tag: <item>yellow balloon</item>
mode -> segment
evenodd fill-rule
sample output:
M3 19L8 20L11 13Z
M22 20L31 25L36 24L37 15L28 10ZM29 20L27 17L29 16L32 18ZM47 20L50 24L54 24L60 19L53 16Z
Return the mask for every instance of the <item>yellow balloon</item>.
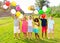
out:
M16 15L18 18L21 14L21 12L17 11L16 14Z
M28 10L34 10L34 6L30 6L29 5Z
M12 1L11 4L12 6L16 6L16 2L14 1Z

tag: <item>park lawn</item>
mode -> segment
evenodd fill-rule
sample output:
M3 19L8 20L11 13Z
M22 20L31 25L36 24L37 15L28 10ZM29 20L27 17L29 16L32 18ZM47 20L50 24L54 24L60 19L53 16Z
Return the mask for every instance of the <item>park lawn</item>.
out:
M55 37L54 39L49 39L51 40L46 39L42 40L41 36L41 28L39 28L40 30L39 35L40 33L40 37L41 39L38 40L34 39L34 34L33 32L33 36L32 40L25 39L24 41L23 36L22 32L21 35L20 33L21 39L19 40L17 39L16 41L13 36L14 36L13 31L13 19L11 17L7 17L5 18L1 19L3 18L0 19L0 24L3 24L1 25L0 26L0 43L60 43L60 18L54 18L55 22L55 32L54 30L55 34L54 33ZM20 24L21 26L21 23ZM41 26L40 25L40 27L41 27Z

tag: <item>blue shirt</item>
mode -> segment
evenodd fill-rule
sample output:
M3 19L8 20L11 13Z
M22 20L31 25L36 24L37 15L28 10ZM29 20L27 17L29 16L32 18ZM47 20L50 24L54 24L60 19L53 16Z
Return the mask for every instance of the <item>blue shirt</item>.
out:
M43 26L47 26L47 19L40 19L41 21L41 25Z

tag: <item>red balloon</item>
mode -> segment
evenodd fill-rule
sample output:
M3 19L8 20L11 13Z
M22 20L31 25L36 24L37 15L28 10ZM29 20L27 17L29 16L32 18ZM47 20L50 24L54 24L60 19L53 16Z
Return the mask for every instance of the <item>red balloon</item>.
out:
M10 2L8 1L7 1L4 3L8 6L10 6Z
M41 17L44 19L46 16L46 14L42 14Z

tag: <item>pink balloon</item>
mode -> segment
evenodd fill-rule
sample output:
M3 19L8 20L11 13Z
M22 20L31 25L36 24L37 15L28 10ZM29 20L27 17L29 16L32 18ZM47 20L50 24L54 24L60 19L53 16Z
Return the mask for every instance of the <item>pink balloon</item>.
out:
M21 10L20 6L16 6L16 10L19 11Z

